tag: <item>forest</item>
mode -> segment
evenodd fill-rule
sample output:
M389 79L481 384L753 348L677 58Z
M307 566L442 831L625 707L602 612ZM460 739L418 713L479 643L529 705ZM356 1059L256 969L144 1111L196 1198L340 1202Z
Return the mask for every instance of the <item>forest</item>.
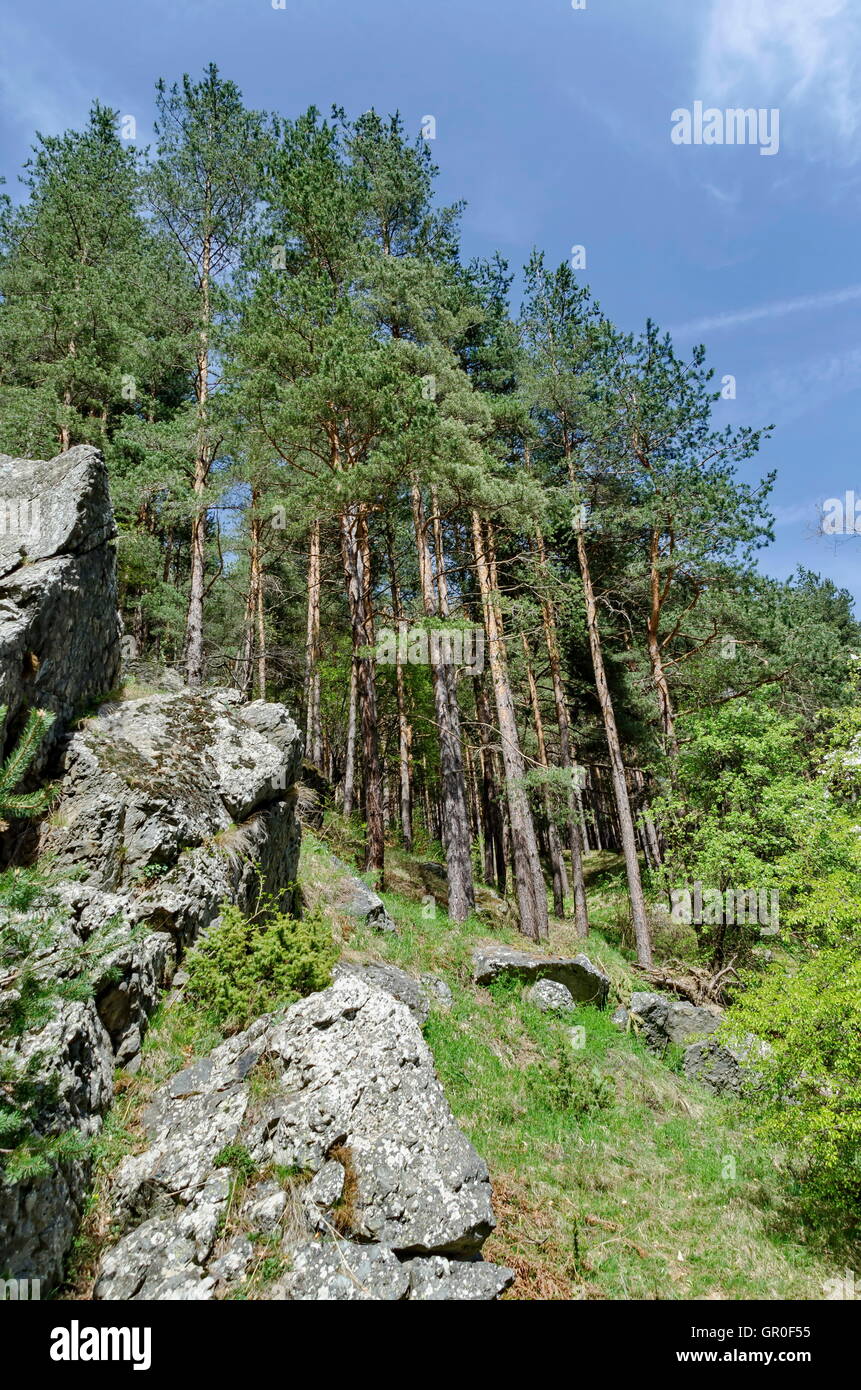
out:
M524 267L461 255L460 204L441 205L431 144L396 115L309 110L295 117L249 109L236 85L211 65L200 75L155 85L153 147L127 139L117 113L95 101L83 129L36 137L21 188L0 196L0 453L46 461L81 442L104 452L119 529L117 554L126 659L144 689L149 666L175 670L188 688L233 687L244 700L282 700L305 734L305 778L326 804L324 834L384 893L392 855L444 864L450 922L468 922L483 886L508 901L525 944L547 942L561 922L582 942L600 926L649 988L684 978L725 1007L736 1034L764 1040L753 1123L790 1152L821 1219L855 1231L861 1180L861 630L849 594L803 566L786 582L767 577L757 561L774 538L770 499L778 461L771 420L730 426L705 345L683 354L653 320L633 332L611 323L579 271L536 248Z

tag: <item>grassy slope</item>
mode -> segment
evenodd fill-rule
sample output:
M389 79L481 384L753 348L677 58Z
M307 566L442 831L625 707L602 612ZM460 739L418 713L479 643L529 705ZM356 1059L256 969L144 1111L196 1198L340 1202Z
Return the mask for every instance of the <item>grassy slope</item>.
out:
M491 1170L498 1227L484 1248L487 1257L515 1268L519 1276L507 1299L658 1298L822 1298L822 1282L842 1271L842 1255L823 1253L804 1229L789 1177L778 1156L746 1136L731 1103L713 1097L646 1052L636 1037L618 1032L607 1013L584 1007L563 1018L548 1018L522 999L520 989L502 983L486 991L471 984L471 947L489 937L524 945L518 933L474 918L459 927L432 905L386 893L387 907L400 926L398 937L381 937L329 912L346 953L385 958L415 974L430 970L449 982L455 1001L449 1013L434 1009L424 1030L453 1111ZM111 1173L124 1155L146 1147L141 1114L158 1086L223 1040L215 1019L183 997L168 996L152 1019L137 1074L118 1073L116 1103L99 1141L95 1186L72 1260L65 1297L89 1298L99 1253L111 1236L107 1189ZM615 938L624 935L615 861L595 856L590 865L592 918L605 929L593 932L584 948L624 998L636 980ZM598 1077L608 1077L612 1106L584 1113L542 1077L541 1062L560 1048L587 1072L588 1091ZM328 850L306 830L299 873L307 901L325 906L335 877ZM250 1279L230 1297L267 1297L267 1286L284 1265L268 1238L249 1231L257 1253ZM570 955L583 948L569 924L554 922L550 948ZM584 1028L585 1049L574 1053L569 1033L572 1024ZM409 860L392 850L392 866L409 878ZM241 1183L279 1174L236 1174L237 1198ZM245 1228L232 1216L224 1235Z
M474 943L491 935L487 924L473 919L458 927L440 911L402 897L383 895L401 933L394 939L352 929L346 948L387 959L415 973L429 970L445 978L454 992L452 1012L433 1011L425 1032L455 1116L491 1168L499 1227L485 1247L487 1256L516 1268L519 1278L508 1298L821 1299L823 1281L834 1275L840 1258L818 1248L804 1226L792 1181L779 1156L745 1133L731 1101L719 1100L649 1054L634 1036L618 1032L605 1013L584 1006L565 1019L550 1019L522 1000L520 990L502 985L484 991L470 983L470 952ZM577 1059L610 1080L616 1098L610 1109L581 1113L553 1105L553 1094L540 1084L539 1061L561 1045L571 1048L568 1031L573 1023L585 1028L585 1049ZM635 982L626 959L596 930L584 946L591 959L605 968L622 994ZM306 833L300 877L310 898L326 901L326 851ZM612 888L593 898L596 919L612 924L619 914ZM570 926L557 922L552 925L551 950L577 951ZM495 937L523 944L515 932L492 930Z

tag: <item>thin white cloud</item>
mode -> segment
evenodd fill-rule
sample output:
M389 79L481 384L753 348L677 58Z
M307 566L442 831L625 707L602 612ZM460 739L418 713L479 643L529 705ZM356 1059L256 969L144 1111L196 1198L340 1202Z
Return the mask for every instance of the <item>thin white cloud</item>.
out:
M853 347L841 352L829 353L795 363L771 368L746 381L744 391L746 412L764 421L774 421L781 430L792 422L836 399L861 390L861 348Z
M737 101L746 106L777 106L791 114L795 145L814 157L851 163L861 158L858 136L861 131L861 7L856 0L712 0L700 54L698 82L703 99L718 104Z
M720 206L736 208L740 205L742 197L741 189L737 187L731 190L722 188L712 183L706 183L703 188Z
M775 301L760 305L701 318L671 328L670 332L675 336L683 337L705 332L716 332L755 322L782 318L796 313L818 311L841 306L861 299L861 283L837 290Z
M811 522L811 518L817 520L821 516L822 502L821 498L811 499L789 505L777 505L772 507L772 512L776 529Z

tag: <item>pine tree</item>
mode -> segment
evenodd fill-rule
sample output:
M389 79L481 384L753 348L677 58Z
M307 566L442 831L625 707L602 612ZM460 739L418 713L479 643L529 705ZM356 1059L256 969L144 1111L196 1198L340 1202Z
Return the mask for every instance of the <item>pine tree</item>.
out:
M46 736L55 722L55 716L49 712L35 709L30 711L24 727L11 752L0 764L0 817L30 818L43 814L52 804L56 794L52 788L43 788L30 792L15 792L17 788L27 775ZM8 712L8 706L0 705L0 729L4 729Z
M81 441L104 447L119 419L134 411L137 386L146 375L150 351L148 332L157 244L139 216L138 193L141 169L139 154L119 141L115 112L95 103L84 131L39 138L22 179L30 192L20 207L0 209L0 449L24 456L49 458Z
M195 321L187 342L186 372L194 398L193 474L190 513L190 576L185 638L186 677L190 686L200 685L204 674L204 603L207 591L206 574L207 489L221 443L213 398L219 327L226 310L230 278L259 200L262 165L270 144L264 117L245 108L236 85L222 78L212 63L199 83L187 76L169 88L162 80L157 84L157 159L147 178L148 201L157 224L172 241L191 272L194 287Z

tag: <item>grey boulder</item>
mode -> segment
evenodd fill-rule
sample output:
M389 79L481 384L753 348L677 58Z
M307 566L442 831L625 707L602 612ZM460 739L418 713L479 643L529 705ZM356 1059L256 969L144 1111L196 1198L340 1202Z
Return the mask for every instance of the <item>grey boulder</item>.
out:
M555 980L549 979L541 979L527 989L523 997L542 1012L558 1012L573 1008L575 1004L575 1000L566 986Z
M531 984L540 980L556 981L567 989L575 1003L592 1003L601 1008L606 1004L610 983L609 979L589 961L583 953L571 959L549 956L519 950L500 943L484 943L473 951L473 978L476 984L488 985L501 978L515 978Z
M368 927L373 931L385 934L396 934L397 928L380 897L371 889L340 860L332 855L331 864L341 872L332 891L330 906L338 913Z
M0 454L0 705L8 706L6 728L0 727L0 750L16 733L27 711L34 706L53 712L58 720L35 765L44 763L50 743L83 708L112 689L119 675L121 625L117 610L116 563L111 541L115 532L102 453L89 446L77 446L48 462L20 459Z
M328 989L298 1002L280 1015L267 1016L182 1071L157 1091L143 1119L149 1147L123 1160L112 1181L113 1219L125 1233L103 1259L95 1292L98 1298L210 1298L213 1289L236 1278L233 1244L219 1249L219 1224L228 1212L230 1187L224 1149L242 1147L261 1171L284 1168L306 1175L289 1210L291 1227L281 1238L291 1266L268 1296L294 1300L496 1298L514 1276L480 1261L481 1246L494 1225L488 1169L456 1125L434 1071L432 1058L409 1008L365 977L347 972ZM276 1235L287 1220L287 1201L275 1182L266 1181L253 1188L240 1214L246 1225ZM252 1094L257 1065L277 1080L261 1094ZM306 1234L297 1234L297 1205Z
M628 1008L634 1026L652 1050L662 1052L669 1043L684 1045L712 1034L720 1027L724 1014L718 1007L698 1006L686 1001L648 992L632 993Z
M352 976L364 979L370 984L385 991L407 1006L419 1026L422 1027L429 1017L430 1003L425 988L403 970L384 962L368 962L340 961L333 970L333 978Z

